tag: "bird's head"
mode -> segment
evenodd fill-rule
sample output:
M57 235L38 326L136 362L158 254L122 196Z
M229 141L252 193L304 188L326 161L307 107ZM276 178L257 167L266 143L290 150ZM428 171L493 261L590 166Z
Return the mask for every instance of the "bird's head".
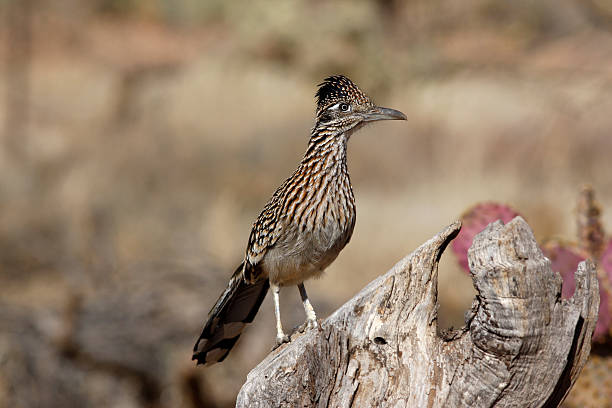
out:
M317 112L315 129L322 127L343 132L357 128L368 122L383 120L406 120L406 116L398 110L376 106L364 92L360 90L356 84L345 76L341 75L329 76L321 83L315 96L317 100Z

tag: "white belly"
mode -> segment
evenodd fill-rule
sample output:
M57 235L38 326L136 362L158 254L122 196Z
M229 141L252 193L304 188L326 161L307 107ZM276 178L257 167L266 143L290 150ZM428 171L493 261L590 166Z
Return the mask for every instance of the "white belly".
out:
M346 244L351 236L354 224L354 217L342 231L336 222L328 222L323 226L316 227L311 231L300 231L295 227L286 229L282 237L277 241L273 247L268 249L262 263L264 270L268 275L271 283L281 286L295 285L308 279L321 275L326 267L332 263Z

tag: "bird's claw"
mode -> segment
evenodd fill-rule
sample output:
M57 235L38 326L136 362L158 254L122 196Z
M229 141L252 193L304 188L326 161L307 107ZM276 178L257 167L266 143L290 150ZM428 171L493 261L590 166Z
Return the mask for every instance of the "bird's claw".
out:
M301 333L305 332L305 331L318 328L318 323L316 319L307 319L302 325L298 327L298 331Z
M288 335L284 334L281 335L277 335L276 340L276 342L272 350L274 350L282 345L282 344L291 342L290 341L290 337Z

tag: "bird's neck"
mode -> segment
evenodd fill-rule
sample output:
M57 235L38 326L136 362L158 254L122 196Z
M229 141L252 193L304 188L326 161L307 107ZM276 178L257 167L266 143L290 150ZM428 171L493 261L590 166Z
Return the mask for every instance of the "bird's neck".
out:
M348 140L350 136L351 131L343 132L333 128L327 128L325 129L313 130L308 146L307 150L302 161L302 165L311 165L316 164L320 171L327 172L331 172L338 175L347 174L346 161Z

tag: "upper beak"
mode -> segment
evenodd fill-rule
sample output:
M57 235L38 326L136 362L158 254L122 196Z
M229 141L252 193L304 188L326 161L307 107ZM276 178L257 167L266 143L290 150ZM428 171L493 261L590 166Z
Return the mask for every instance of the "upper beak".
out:
M406 120L407 118L405 114L397 110L388 108L380 107L376 106L364 114L364 121L369 122L369 121L390 120Z

